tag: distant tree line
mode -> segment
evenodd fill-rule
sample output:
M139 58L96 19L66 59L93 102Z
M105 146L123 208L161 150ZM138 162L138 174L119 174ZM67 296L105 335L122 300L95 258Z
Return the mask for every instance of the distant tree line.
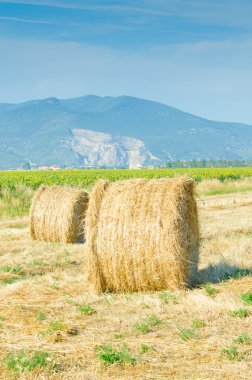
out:
M191 161L180 160L168 161L161 165L162 168L212 168L245 167L252 167L252 160L244 161L246 160L206 160L203 159L199 160L189 160ZM28 160L26 160L21 164L21 168L27 170L34 169ZM115 166L100 166L96 169L111 169L115 168ZM95 169L95 167L91 167L79 166L78 169ZM127 169L129 166L117 166L116 169ZM60 168L64 169L65 167L64 165Z
M205 160L201 159L203 160L194 160L188 161L180 160L170 161L166 162L163 166L167 168L218 168L239 167L252 167L252 160L247 161L243 160Z

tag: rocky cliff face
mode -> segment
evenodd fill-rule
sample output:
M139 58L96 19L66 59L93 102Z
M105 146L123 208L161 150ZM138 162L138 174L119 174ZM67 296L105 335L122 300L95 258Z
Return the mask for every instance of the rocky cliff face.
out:
M138 139L124 136L114 135L89 130L77 129L72 129L72 136L69 141L69 144L77 156L80 165L89 166L106 166L111 167L126 166L130 168L136 168L144 166L154 166L159 164L160 160L156 157L147 149L142 141Z

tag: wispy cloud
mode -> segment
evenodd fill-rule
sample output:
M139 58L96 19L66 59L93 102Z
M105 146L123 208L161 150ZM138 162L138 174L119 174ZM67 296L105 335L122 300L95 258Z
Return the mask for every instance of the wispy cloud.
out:
M19 4L32 5L52 7L58 8L69 9L78 9L94 11L103 12L109 12L113 11L122 13L123 12L136 13L153 15L160 16L171 15L174 13L167 10L161 9L157 9L154 7L149 7L141 6L143 7L135 6L131 6L123 4L96 4L88 3L84 4L83 2L75 1L67 1L47 0L43 1L37 0L0 0L0 3L13 4Z
M131 24L146 24L146 28L155 26L156 27L168 27L170 23L181 23L185 22L190 23L190 27L204 28L217 26L225 32L225 28L236 29L232 32L247 33L252 33L251 15L252 11L252 2L247 0L241 0L238 2L235 0L207 0L203 2L202 0L170 0L139 0L137 3L132 0L125 1L121 0L114 2L107 0L92 0L94 1L71 0L0 0L0 4L4 4L29 5L41 8L57 8L62 10L66 9L88 11L93 12L92 18L96 13L99 18L102 13L107 20L107 24L112 17L119 17L121 24L126 23Z
M103 0L94 1L70 0L0 0L0 3L11 4L19 4L43 6L70 9L79 9L97 11L113 11L139 13L161 16L166 16L171 15L199 19L209 19L217 21L225 19L232 22L245 20L237 20L239 14L243 13L243 15L247 20L246 13L252 10L252 5L251 1L245 0L241 0L238 2L235 0L217 0L219 1L211 0L206 1L198 0L172 0L139 0L137 3L132 0L128 0L127 2L120 0L114 5L111 1Z
M0 16L0 20L6 21L17 22L25 23L36 24L50 24L57 25L58 23L50 21L44 20L27 19L14 17Z
M13 4L24 4L29 5L48 6L62 8L82 9L102 11L116 10L120 11L123 10L141 12L151 12L151 9L146 9L139 7L135 7L124 5L116 4L118 5L104 4L96 3L95 5L91 3L85 3L77 1L47 0L43 1L39 0L0 0L0 3ZM157 12L160 13L162 12Z

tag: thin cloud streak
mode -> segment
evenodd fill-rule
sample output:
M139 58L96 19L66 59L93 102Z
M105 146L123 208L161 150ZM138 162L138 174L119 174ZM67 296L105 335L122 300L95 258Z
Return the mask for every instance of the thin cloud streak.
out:
M19 18L14 17L0 16L0 20L5 21L19 22L23 23L40 24L46 24L57 25L58 23L50 21L42 20L35 20Z
M231 0L227 2L223 0L219 1L212 1L206 2L189 0L185 2L181 0L157 1L149 0L143 0L138 3L138 6L121 4L105 4L91 2L83 4L81 1L47 0L43 1L39 0L0 0L0 4L4 4L31 5L41 7L46 7L77 10L84 10L102 13L114 12L121 15L134 16L152 17L152 21L156 20L165 21L165 17L175 17L179 19L183 19L199 24L226 26L240 28L240 32L247 30L252 31L251 17L252 7L252 3L242 0L238 3ZM142 20L147 23L149 20Z
M150 8L119 5L94 5L96 6L74 3L75 2L70 3L66 3L50 1L38 1L34 0L28 1L23 0L19 1L15 0L11 0L3 1L5 0L0 0L0 3L21 4L28 5L47 6L56 8L71 9L75 9L108 12L112 11L125 12L140 13L153 15L162 16L172 15L174 13L166 11L154 9Z

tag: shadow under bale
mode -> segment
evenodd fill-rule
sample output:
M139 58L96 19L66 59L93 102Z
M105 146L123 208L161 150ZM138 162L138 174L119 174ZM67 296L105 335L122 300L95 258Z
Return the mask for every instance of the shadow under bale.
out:
M248 268L244 268L236 266L231 265L222 261L222 262L219 263L215 265L210 265L207 267L198 271L197 282L193 285L197 286L205 284L210 282L212 283L216 283L216 284L223 281L231 279L237 279L248 276L252 276L252 267Z

